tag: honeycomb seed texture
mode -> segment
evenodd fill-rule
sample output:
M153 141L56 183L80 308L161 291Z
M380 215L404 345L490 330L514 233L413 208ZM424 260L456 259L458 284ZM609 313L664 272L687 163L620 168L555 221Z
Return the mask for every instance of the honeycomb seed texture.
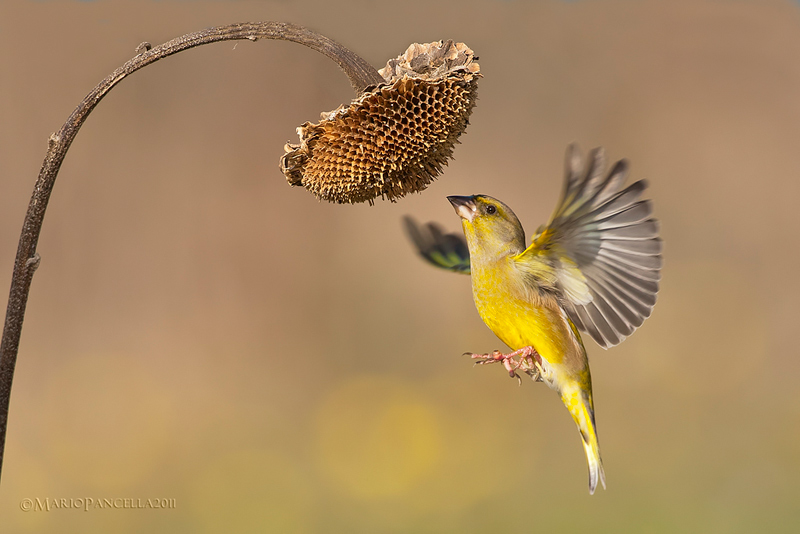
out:
M391 60L379 72L387 82L368 89L352 102L322 115L319 123L304 123L298 130L300 144L287 144L279 166L291 185L302 185L320 199L337 203L373 202L378 197L393 201L411 192L419 192L433 181L447 163L475 105L478 79L481 74L472 50L462 43L440 41L426 44L412 44L403 55Z

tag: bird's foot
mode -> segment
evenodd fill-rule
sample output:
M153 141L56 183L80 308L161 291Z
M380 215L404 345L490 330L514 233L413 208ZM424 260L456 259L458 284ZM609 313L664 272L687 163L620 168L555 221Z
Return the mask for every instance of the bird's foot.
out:
M522 383L517 371L521 371L527 374L535 381L543 381L542 377L544 373L541 357L535 349L531 346L527 346L508 354L503 354L498 349L489 354L463 353L476 360L475 365L483 365L501 362L512 378L516 378Z

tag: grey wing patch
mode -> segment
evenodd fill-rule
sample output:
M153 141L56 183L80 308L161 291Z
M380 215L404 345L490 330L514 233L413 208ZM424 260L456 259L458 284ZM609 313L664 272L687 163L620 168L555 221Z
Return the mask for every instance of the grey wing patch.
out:
M652 215L653 211L652 201L640 199L648 184L643 179L622 189L629 168L625 160L617 162L604 180L597 177L604 174L604 156L600 148L592 152L586 171L577 175L582 166L577 162L576 149L570 146L567 157L567 168L564 191L550 226L556 231L558 241L585 277L591 300L585 303L571 302L565 307L571 319L578 329L587 333L601 346L606 348L620 343L649 317L655 304L661 275L663 243L659 236L659 223Z
M405 216L403 220L406 233L420 256L434 266L463 274L470 274L470 259L466 241L462 235L453 233L446 234L439 225L432 222L420 225L411 217Z

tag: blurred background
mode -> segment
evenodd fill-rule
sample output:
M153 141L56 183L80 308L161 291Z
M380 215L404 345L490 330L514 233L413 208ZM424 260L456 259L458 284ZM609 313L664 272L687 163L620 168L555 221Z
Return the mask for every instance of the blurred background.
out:
M125 80L94 111L68 154L55 189L39 246L42 262L34 278L14 385L0 503L5 533L105 532L457 533L510 532L790 532L800 524L800 403L797 350L800 163L800 4L787 0L403 1L38 1L4 0L0 10L0 288L8 287L23 215L50 135L96 83L129 58L142 40L156 44L208 26L255 20L291 21L321 31L380 67L412 43L452 38L474 48L482 68L478 107L448 169L425 193L373 206L330 206L287 184L277 165L284 142L298 140L294 128L353 98L348 81L328 59L297 44L270 41L215 44L162 60ZM666 246L663 288L653 315L627 342L606 352L587 340L608 490L588 496L586 461L575 425L555 394L542 384L511 381L500 367L475 368L460 354L504 348L477 316L467 277L434 270L416 258L401 229L404 213L460 230L445 195L485 193L509 202L530 232L547 220L560 192L564 149L575 140L585 149L605 145L610 159L630 158L633 179L648 178ZM22 512L22 498L175 498L175 509Z

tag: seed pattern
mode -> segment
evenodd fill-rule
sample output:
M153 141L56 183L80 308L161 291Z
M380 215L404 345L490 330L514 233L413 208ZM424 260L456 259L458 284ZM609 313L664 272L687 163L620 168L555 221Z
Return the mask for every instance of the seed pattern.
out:
M338 203L374 202L377 197L394 201L408 193L421 191L440 174L461 134L468 124L469 117L475 105L479 67L471 50L461 43L441 42L411 45L406 53L390 61L380 72L387 82L367 91L351 103L324 114L318 124L306 123L299 127L300 145L287 145L280 166L291 185L303 185L320 199Z

